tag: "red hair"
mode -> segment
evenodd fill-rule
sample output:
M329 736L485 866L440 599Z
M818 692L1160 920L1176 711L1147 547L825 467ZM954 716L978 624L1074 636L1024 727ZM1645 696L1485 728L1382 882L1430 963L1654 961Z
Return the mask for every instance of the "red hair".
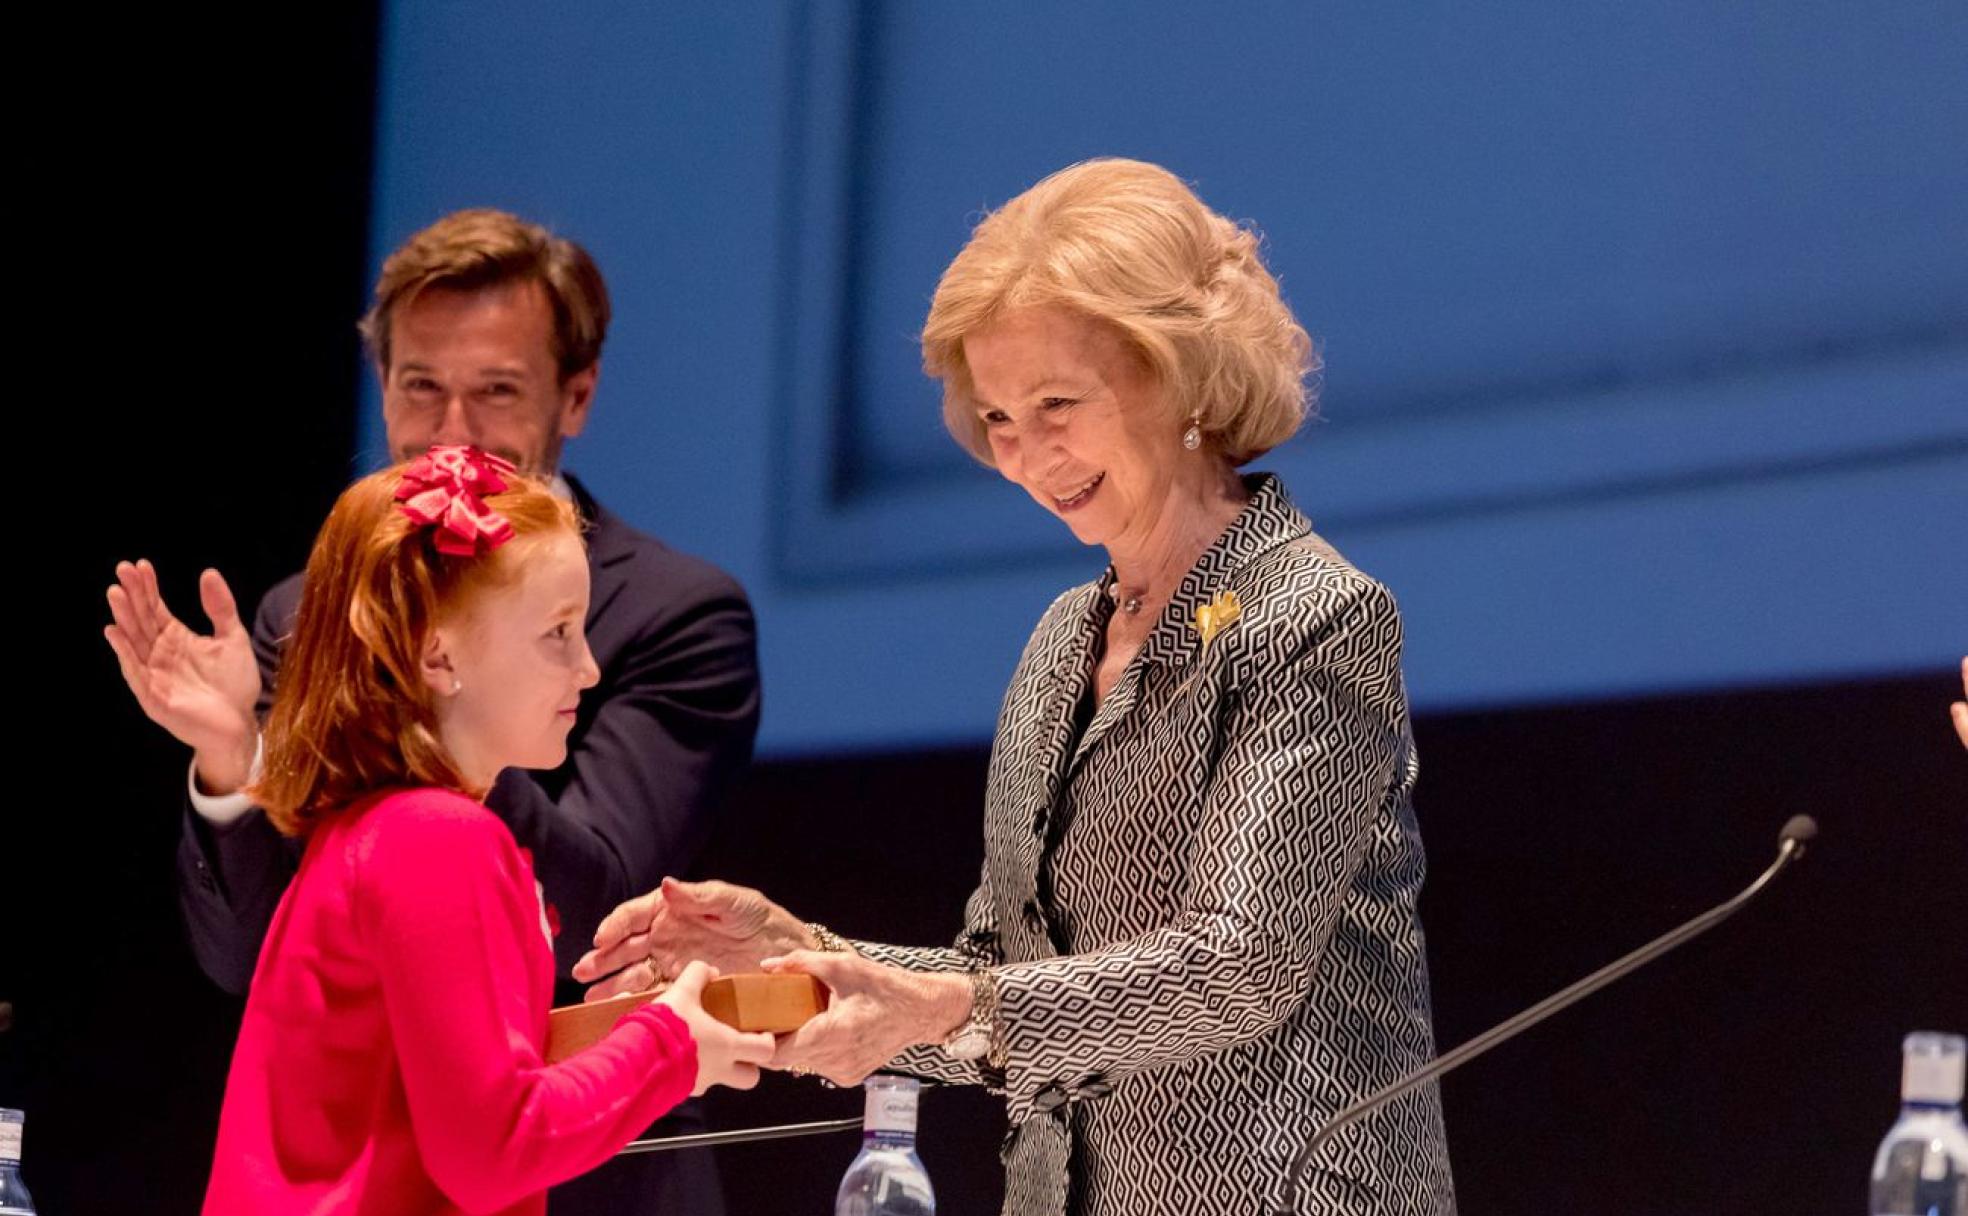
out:
M304 575L304 591L294 629L283 651L264 737L264 774L249 791L277 828L287 835L306 835L318 818L378 789L401 785L430 785L465 790L463 779L438 735L434 695L419 671L432 629L486 590L516 582L537 545L560 534L580 535L580 520L572 505L553 496L543 481L506 473L507 490L485 497L485 505L511 522L515 535L496 550L475 557L440 554L433 542L433 530L410 519L394 497L406 466L400 465L356 481L339 497L315 541Z

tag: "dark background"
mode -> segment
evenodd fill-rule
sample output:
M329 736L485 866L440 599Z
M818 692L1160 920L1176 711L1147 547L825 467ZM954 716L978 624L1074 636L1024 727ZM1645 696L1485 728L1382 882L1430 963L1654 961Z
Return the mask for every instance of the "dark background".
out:
M72 444L41 491L64 539L22 570L20 595L46 590L58 624L16 634L30 662L64 674L15 763L32 777L0 826L8 925L1 935L0 1103L28 1111L24 1174L45 1213L197 1210L240 1003L204 982L183 943L171 880L183 751L140 718L99 635L113 560L144 553L159 562L172 603L191 609L200 566L222 567L245 602L299 565L317 522L351 472L373 100L375 12L351 5L306 27L263 31L247 54L234 24L179 15L117 30L71 67L63 125L31 136L42 227L16 239L38 315L32 419ZM1963 873L1968 857L1968 764L1945 722L1954 673L1939 671L1854 683L1424 717L1416 726L1425 771L1418 804L1432 863L1426 913L1440 1043L1451 1045L1734 892L1766 863L1787 815L1816 814L1824 834L1802 866L1730 925L1453 1076L1443 1089L1464 1212L1848 1212L1860 1209L1872 1147L1893 1116L1902 1033L1968 1027ZM704 869L761 885L797 911L849 934L928 943L948 939L976 870L984 756L971 750L762 763L739 790ZM948 1213L994 1211L999 1113L986 1095L949 1090L925 1098L923 1149ZM824 1212L855 1140L837 1137L729 1150L723 1158L734 1213ZM725 1127L856 1112L857 1096L776 1079L759 1095L719 1096L713 1114ZM923 811L962 826L925 836Z

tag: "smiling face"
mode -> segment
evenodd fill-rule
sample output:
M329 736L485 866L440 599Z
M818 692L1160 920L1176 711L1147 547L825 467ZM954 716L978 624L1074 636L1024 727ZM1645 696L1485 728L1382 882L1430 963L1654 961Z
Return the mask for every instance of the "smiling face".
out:
M963 339L963 353L978 414L997 470L1067 524L1081 542L1126 550L1143 548L1185 484L1210 477L1219 461L1204 452L1185 451L1180 442L1181 423L1171 416L1158 383L1116 329L1057 306L1017 309Z
M581 541L571 533L559 531L523 555L523 573L511 583L478 592L462 610L438 622L425 657L425 677L436 693L439 736L467 782L482 790L505 768L552 769L564 761L581 691L596 684L599 673L585 638L584 623L589 601L590 572Z
M562 443L583 429L598 374L594 365L561 379L553 348L553 311L545 290L538 281L525 280L469 290L440 287L425 290L395 312L390 321L389 367L382 369L384 422L390 450L397 461L412 459L433 444L473 444L509 460L523 470L550 477L556 469Z

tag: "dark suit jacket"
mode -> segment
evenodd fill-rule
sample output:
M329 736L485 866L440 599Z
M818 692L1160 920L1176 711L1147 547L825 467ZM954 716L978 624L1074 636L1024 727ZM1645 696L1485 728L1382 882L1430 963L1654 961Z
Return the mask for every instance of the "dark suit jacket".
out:
M533 855L536 872L562 926L555 945L563 1003L580 998L566 972L586 949L600 920L619 903L686 869L708 835L713 808L727 782L750 758L760 707L754 623L748 600L733 579L709 564L674 551L609 514L572 477L568 478L585 521L592 579L587 631L601 680L583 696L564 765L549 772L506 770L485 800ZM247 991L270 918L297 866L300 843L281 837L258 811L216 829L186 805L178 859L180 897L195 954L204 972L229 992ZM262 675L262 716L270 703L280 650L298 609L302 579L298 574L269 591L256 614L252 636ZM704 1211L706 1197L694 1194L680 1210Z

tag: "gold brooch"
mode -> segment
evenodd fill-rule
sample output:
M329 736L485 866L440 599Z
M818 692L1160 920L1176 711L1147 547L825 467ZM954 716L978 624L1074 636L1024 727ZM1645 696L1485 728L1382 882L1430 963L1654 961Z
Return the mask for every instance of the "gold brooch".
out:
M1209 645L1228 628L1238 620L1241 614L1241 604L1234 592L1226 590L1217 593L1210 602L1198 606L1195 611L1193 627L1201 637L1202 655L1206 656Z

